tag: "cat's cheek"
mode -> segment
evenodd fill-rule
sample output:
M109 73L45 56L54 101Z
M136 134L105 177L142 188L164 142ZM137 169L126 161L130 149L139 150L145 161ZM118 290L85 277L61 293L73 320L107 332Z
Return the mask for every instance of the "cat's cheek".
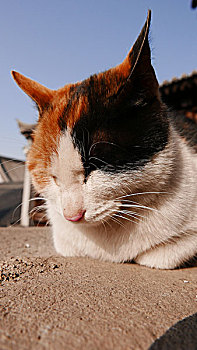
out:
M55 185L53 181L49 180L47 185L43 187L40 193L42 197L44 197L46 201L46 203L50 203L50 206L54 209L52 210L58 211L61 215L61 195L59 187Z
M35 173L30 172L31 180L31 181L36 192L41 195L46 192L46 190L50 183L50 179L46 176L39 175L39 173L33 174Z

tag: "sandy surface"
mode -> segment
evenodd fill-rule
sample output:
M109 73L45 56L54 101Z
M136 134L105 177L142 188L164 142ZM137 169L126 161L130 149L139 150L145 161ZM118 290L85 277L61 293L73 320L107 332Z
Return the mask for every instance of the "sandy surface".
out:
M147 268L133 264L116 264L103 262L82 258L64 258L57 255L53 248L49 228L26 228L0 228L1 291L0 296L0 350L12 349L16 350L31 349L81 349L125 349L146 349L172 325L185 317L197 312L197 267L174 270L158 270Z

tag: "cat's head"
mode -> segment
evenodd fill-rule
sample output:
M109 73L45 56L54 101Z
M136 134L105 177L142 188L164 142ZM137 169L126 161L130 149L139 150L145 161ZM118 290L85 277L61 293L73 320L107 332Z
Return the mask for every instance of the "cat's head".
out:
M65 86L57 90L51 90L28 78L16 72L12 72L14 78L20 88L36 102L39 112L39 120L33 136L33 143L29 152L27 160L33 183L37 191L43 194L59 214L72 221L99 222L117 211L121 203L121 196L146 189L150 190L150 182L156 189L159 183L152 178L158 171L157 156L162 152L168 142L168 124L159 95L158 84L151 62L149 42L148 37L150 22L150 10L146 22L137 40L124 61L119 65L103 73L95 74L86 80Z

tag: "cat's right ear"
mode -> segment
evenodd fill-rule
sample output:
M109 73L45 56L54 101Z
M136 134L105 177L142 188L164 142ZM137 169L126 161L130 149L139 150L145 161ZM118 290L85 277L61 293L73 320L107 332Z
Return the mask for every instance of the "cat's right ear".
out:
M28 78L17 72L13 71L11 73L15 81L18 85L31 99L35 101L38 107L40 112L42 112L49 106L53 96L53 90L47 88L39 83L32 80L33 79Z

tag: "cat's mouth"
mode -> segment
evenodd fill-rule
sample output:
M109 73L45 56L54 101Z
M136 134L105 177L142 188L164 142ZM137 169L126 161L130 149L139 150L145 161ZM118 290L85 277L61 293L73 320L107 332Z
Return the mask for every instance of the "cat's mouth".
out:
M104 223L104 225L111 221L114 214L116 214L119 210L119 208L111 206L107 206L105 209L103 208L98 207L94 212L87 210L87 212L85 212L83 217L80 221L79 219L79 223L81 223L93 226L98 226L102 224L103 225Z
M65 220L65 221L70 222L77 225L81 224L86 225L96 226L100 225L104 223L104 225L111 221L118 222L118 219L122 220L122 216L120 214L121 208L120 210L121 204L122 203L108 203L110 202L103 204L93 208L87 208L85 209L81 208L78 210L72 212L64 209L62 213Z
M70 217L65 215L64 213L64 216L65 220L74 224L80 224L91 225L96 226L101 224L104 218L104 220L106 220L106 216L108 220L111 216L111 213L106 213L105 211L100 213L100 212L98 213L94 212L94 214L91 214L87 212L84 210Z

